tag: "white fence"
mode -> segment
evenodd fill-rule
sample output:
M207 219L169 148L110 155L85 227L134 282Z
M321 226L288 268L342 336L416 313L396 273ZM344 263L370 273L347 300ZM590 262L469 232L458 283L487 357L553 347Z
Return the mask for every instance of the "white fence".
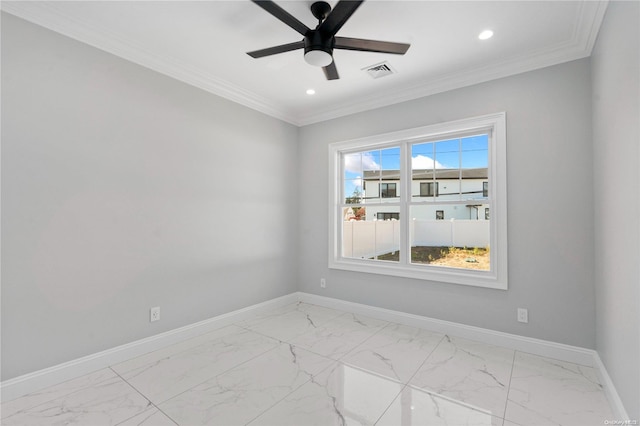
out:
M400 245L400 222L396 220L391 220L387 221L348 221L343 223L343 257L368 258L399 250Z
M476 247L488 247L490 240L490 221L468 220L416 220L411 221L410 238L411 246ZM400 221L393 220L385 221L351 221L343 222L343 257L368 258L400 250Z
M477 247L488 247L490 240L490 221L480 220L412 220L411 227L411 246Z

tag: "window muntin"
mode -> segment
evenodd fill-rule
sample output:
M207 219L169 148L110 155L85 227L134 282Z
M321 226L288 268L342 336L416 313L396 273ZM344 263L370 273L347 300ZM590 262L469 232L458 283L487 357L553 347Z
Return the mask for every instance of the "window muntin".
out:
M395 227L393 237L385 247L382 233L376 232L373 237L377 250L372 256L350 255L341 251L343 233L342 220L335 220L330 238L329 267L335 268L495 288L506 289L506 130L504 113L491 115L355 140L335 143L330 145L332 176L343 176L347 156L379 158L378 166L362 175L361 188L367 188L360 202L366 209L366 222L394 222ZM435 247L436 241L425 240L425 235L415 233L413 221L430 221L449 226L452 219L457 222L455 227L475 226L482 236L481 241L490 241L486 246L476 242L470 247L469 262L454 266L422 261L416 258L420 247ZM389 197L389 185L385 189L387 197L381 195L381 183L396 183L396 198ZM398 213L398 220L378 220L378 213ZM427 186L420 184L430 182L436 193L432 196L424 196ZM330 187L340 190L343 185L338 178ZM331 191L331 200L335 200L341 191ZM420 223L417 230L421 232L425 223ZM476 257L484 256L485 264ZM383 161L394 157L393 161ZM402 185L403 181L411 184Z

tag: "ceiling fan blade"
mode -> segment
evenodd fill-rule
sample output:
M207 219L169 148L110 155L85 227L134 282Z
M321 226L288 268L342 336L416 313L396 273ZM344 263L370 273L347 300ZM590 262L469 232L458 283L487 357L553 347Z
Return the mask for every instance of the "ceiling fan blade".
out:
M283 9L271 0L251 0L256 4L275 17L299 33L304 36L310 29L304 24Z
M339 79L339 75L334 60L332 63L327 66L323 67L323 70L327 80L335 80Z
M331 35L335 35L362 3L365 0L340 0L318 28L319 31L325 34Z
M335 37L335 49L339 49L374 52L397 54L405 54L411 44L390 42L353 38L339 37Z
M302 48L304 47L304 41L300 41L286 44L258 50L246 53L253 58L260 58L272 55L286 52Z

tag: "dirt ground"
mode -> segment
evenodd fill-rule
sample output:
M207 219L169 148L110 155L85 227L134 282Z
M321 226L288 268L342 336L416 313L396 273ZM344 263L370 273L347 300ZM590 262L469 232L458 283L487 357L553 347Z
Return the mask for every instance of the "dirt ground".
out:
M465 269L490 270L490 253L488 249L484 248L439 247L427 246L412 247L412 263L418 263L444 266ZM379 260L399 261L399 251L378 256Z

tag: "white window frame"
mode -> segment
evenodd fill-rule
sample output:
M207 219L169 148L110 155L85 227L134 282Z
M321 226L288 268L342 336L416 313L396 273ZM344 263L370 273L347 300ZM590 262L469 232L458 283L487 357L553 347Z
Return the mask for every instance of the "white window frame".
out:
M329 144L329 268L410 278L504 290L508 288L507 210L506 113L502 112L487 115L351 140ZM411 197L411 156L409 150L411 144L426 141L432 141L474 134L486 131L489 135L489 154L488 165L490 200L490 245L491 251L489 271L471 270L430 265L412 264L408 261L406 252L409 247L408 213ZM400 146L401 156L402 181L399 189L401 218L400 223L401 235L400 239L401 255L399 262L393 262L341 257L342 234L342 214L341 207L344 196L342 154Z

